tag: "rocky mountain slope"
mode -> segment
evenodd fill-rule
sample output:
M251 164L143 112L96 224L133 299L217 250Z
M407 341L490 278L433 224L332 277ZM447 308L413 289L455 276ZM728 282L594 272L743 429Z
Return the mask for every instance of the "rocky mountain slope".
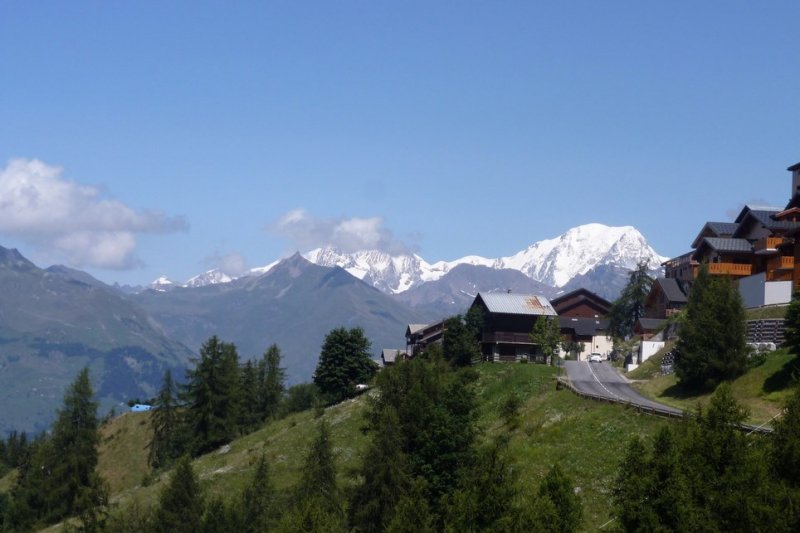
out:
M232 282L196 287L177 287L167 291L147 290L132 298L162 324L170 335L196 350L212 335L218 335L221 339L236 343L241 359L259 357L273 342L282 349L289 382L310 381L325 334L337 327L362 327L372 343L373 353L377 356L382 348L399 348L405 346L404 332L407 324L424 321L424 316L337 267L325 267L313 264L297 254L282 261L261 276L244 277Z
M115 403L134 397L148 397L154 393L166 368L182 368L192 354L185 346L170 339L157 322L115 290L83 272L59 266L41 269L25 258L17 250L0 247L0 377L0 433L12 429L34 431L46 428L62 399L65 388L81 368L89 366L98 396L106 409Z

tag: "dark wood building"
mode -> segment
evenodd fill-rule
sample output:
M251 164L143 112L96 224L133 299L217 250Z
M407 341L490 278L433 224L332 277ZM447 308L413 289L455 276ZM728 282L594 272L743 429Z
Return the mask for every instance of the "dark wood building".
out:
M560 317L593 318L603 318L609 314L612 303L583 287L560 296L551 300L551 304Z
M535 361L541 360L536 345L530 340L530 334L536 321L543 318L557 316L555 309L545 297L537 295L509 293L479 293L471 305L482 310L484 322L481 338L481 353L484 360L509 362L522 360Z

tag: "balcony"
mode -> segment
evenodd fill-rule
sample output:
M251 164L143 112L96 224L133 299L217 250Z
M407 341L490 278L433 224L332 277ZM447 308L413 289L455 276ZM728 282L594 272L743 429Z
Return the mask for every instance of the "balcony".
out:
M495 331L497 332L485 332L482 337L482 342L487 343L501 343L524 344L533 344L530 339L530 335L526 333L508 332Z
M726 263L710 263L707 265L709 274L714 275L726 275L740 277L750 276L752 273L752 265L748 264ZM694 276L696 277L700 267L694 267Z
M767 262L767 271L782 270L794 270L794 256L779 256L771 259Z
M753 246L754 251L756 254L763 255L773 254L777 253L777 247L781 245L784 241L783 237L765 237L755 242Z

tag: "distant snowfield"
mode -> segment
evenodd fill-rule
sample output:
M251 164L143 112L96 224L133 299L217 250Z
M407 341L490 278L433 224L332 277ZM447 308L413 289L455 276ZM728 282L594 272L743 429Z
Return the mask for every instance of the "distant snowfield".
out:
M658 255L640 232L632 226L610 227L596 222L573 228L557 237L540 241L513 255L494 259L470 255L451 261L438 261L431 264L417 254L392 255L378 250L368 250L346 253L331 247L317 248L302 255L311 262L323 266L343 268L352 275L387 293L399 294L426 282L438 280L458 265L466 264L498 269L514 269L537 281L558 288L563 287L572 279L600 265L611 265L631 270L644 260L650 270L656 270L668 258ZM188 280L182 287L192 287L229 282L237 278L217 270L212 270ZM163 276L150 285L152 289L165 290L175 285ZM265 266L252 269L245 276L263 275L279 262L275 261Z

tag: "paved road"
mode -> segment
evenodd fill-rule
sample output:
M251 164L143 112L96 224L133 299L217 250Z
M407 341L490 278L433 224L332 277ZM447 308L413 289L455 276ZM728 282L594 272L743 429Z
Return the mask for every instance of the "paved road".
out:
M593 363L578 361L564 361L567 376L574 387L582 392L620 401L629 402L638 406L661 409L679 414L683 411L647 399L634 390L613 366L609 362Z

